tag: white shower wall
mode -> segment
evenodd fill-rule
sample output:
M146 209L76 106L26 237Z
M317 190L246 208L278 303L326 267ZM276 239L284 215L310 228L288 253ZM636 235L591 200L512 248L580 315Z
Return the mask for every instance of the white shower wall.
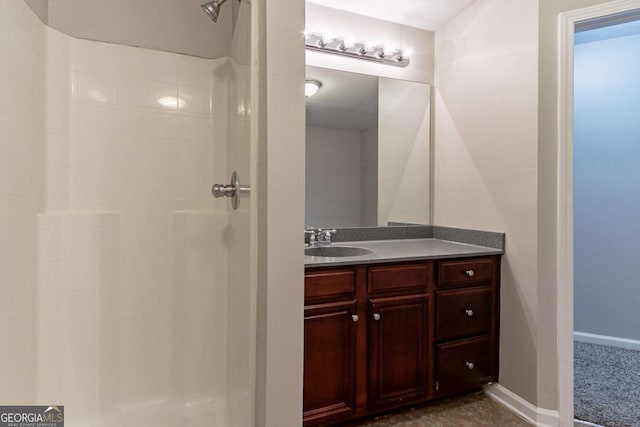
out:
M42 211L44 190L43 184L44 156L43 138L44 114L42 105L44 57L43 35L45 30L34 16L26 13L26 7L21 1L4 1L0 2L0 119L0 343L0 401L4 404L18 404L34 400L36 390L37 357L35 299L37 281L35 265L37 261L36 230L36 214Z
M227 128L229 58L210 60L150 50L70 38L43 25L21 0L0 1L1 44L0 83L3 95L0 99L0 156L2 176L0 191L0 290L3 296L0 303L0 403L65 404L68 425L149 425L153 413L153 425L226 425L228 338L228 249L231 238L227 203L214 201L208 191L212 182L228 180Z

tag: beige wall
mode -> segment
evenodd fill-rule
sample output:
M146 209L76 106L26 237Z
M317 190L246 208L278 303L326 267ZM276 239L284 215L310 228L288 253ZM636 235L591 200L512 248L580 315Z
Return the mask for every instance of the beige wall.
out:
M546 303L539 306L540 331L538 365L538 396L539 406L553 408L557 406L557 323L556 266L557 247L556 243L557 185L557 97L558 93L557 78L557 39L558 17L560 13L605 3L608 0L540 0L539 43L540 47L539 68L539 117L538 222L539 298Z
M502 276L502 303L500 383L533 404L537 404L538 334L537 227L538 130L538 5L537 1L517 0L478 0L436 33L435 96L435 127L434 224L506 232L506 253L503 259Z
M304 2L300 0L270 0L266 2L252 2L258 22L256 52L259 76L259 102L253 104L252 114L259 114L259 201L258 238L259 244L257 364L256 393L256 426L265 427L299 426L302 419L304 262L302 249L304 224L305 102L303 81L305 73L303 26L304 22Z
M31 8L34 12L44 24L48 24L48 4L49 0L24 0Z
M76 0L26 0L45 23L56 29L74 37L187 54L207 58L217 58L228 55L231 39L233 7L231 2L223 7L218 23L213 23L200 8L204 0Z

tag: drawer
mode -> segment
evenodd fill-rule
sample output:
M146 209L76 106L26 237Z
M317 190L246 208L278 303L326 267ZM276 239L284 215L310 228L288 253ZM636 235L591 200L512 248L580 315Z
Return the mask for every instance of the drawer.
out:
M480 283L493 280L493 272L494 266L493 261L489 258L483 259L476 259L457 261L443 261L439 263L438 285L441 287Z
M437 325L436 329L437 340L444 340L486 333L490 332L492 308L492 292L489 286L437 291Z
M493 381L491 374L491 341L489 337L482 337L437 345L438 386L439 394L444 395L453 394L469 390L487 383Z
M326 270L314 272L307 272L305 275L305 301L309 301L333 299L354 298L356 290L356 272L352 269L338 269L334 270Z
M418 264L413 264L395 265L371 267L368 271L368 293L403 292L415 292L420 293L425 292L431 279L433 272L433 268L432 263L422 263Z

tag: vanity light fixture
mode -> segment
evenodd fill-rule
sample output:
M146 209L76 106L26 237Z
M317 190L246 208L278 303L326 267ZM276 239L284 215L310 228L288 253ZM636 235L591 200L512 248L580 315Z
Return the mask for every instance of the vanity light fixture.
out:
M334 37L331 35L305 32L305 41L306 49L313 51L333 54L371 61L399 67L405 67L409 65L410 59L408 54L399 49L374 43L359 42L355 42L351 39L343 39Z
M306 80L305 83L305 94L306 98L314 96L319 90L322 86L322 82L315 80Z

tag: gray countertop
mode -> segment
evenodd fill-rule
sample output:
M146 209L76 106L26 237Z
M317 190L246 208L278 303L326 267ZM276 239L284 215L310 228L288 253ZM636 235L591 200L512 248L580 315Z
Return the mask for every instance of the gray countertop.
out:
M417 239L384 240L370 241L361 241L334 243L330 246L348 246L368 249L373 252L367 255L344 257L329 257L305 256L305 267L321 267L379 263L451 258L470 257L503 254L503 250L494 248L450 241L433 238Z

